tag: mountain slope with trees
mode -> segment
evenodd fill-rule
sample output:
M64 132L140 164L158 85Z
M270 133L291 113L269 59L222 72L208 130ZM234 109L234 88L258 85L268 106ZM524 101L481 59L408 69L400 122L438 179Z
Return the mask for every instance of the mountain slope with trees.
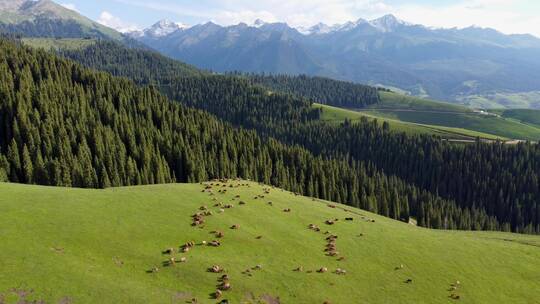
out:
M162 78L157 71L147 71L149 78L168 84L161 89L169 97L186 105L208 111L233 125L256 130L264 138L271 137L290 145L298 145L318 156L364 162L389 175L395 175L421 189L425 189L433 195L454 201L461 207L477 209L497 218L501 229L524 232L536 232L540 230L540 186L538 181L540 169L540 146L536 144L522 143L515 145L477 143L470 145L455 145L430 136L410 136L389 131L389 126L381 126L376 122L362 121L353 124L347 121L338 126L320 122L320 115L308 100L280 93L268 94L267 89L254 86L247 80L236 77L216 75L170 79ZM107 58L79 56L74 52L67 55L91 66L93 62L107 62ZM131 66L140 63L126 61L124 67L116 69L117 75L129 77ZM444 226L453 226L441 217L438 222ZM118 48L116 54L122 58L122 48Z
M443 199L392 176L388 176L376 169L369 163L314 154L299 146L287 146L273 139L259 137L254 131L236 129L207 113L171 102L152 87L139 88L125 78L114 78L109 74L92 71L43 51L35 51L5 40L0 40L0 120L2 124L0 136L0 180L21 183L92 188L174 182L196 182L223 177L240 177L275 185L306 195L345 203L406 221L410 215L417 216L422 226L438 228L471 229L503 229L502 225L482 210L457 207L455 202Z

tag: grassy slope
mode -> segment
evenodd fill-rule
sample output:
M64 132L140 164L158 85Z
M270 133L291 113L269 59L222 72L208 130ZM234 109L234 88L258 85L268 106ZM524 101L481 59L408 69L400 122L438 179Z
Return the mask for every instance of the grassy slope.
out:
M34 48L40 48L48 50L57 50L61 49L72 50L83 49L87 47L96 43L96 40L92 39L63 38L62 39L44 38L23 38L22 40L24 44Z
M526 109L510 109L506 110L490 110L490 111L498 114L505 118L515 120L525 124L540 128L540 110Z
M434 231L420 228L359 211L377 222L369 222L357 215L275 189L263 199L253 199L254 195L263 194L263 188L253 183L250 187L228 188L228 194L210 195L202 192L203 186L196 184L166 185L97 190L65 189L0 183L0 290L8 304L21 300L11 289L34 290L27 300L41 299L54 303L68 298L74 303L185 303L186 299L196 296L200 303L216 303L209 297L216 287L218 275L206 271L213 263L225 267L231 277L232 290L225 293L225 297L235 303L253 303L263 295L280 298L281 303L322 303L326 300L336 303L453 303L448 288L458 279L462 285L457 292L461 297L460 303L540 303L537 296L540 285L540 237L499 233ZM218 229L224 231L223 245L218 248L198 246L185 255L188 262L163 268L157 273L145 273L149 269L167 259L160 251L193 240L197 242L214 239L209 232ZM192 227L190 216L202 205L208 205L214 212L212 197L236 204L235 208L210 216L204 229ZM325 235L306 228L311 222L338 235L337 248L347 260L341 261L324 255ZM339 267L347 270L347 275L341 276L329 272L324 274L291 271L299 265L310 271L325 266L331 271ZM244 269L262 264L262 270L252 271L253 277L242 274ZM323 222L329 218L341 218L335 226L326 226ZM232 198L237 194L248 203L239 207ZM240 224L240 230L227 229L234 224ZM349 216L356 218L353 222L342 221ZM292 208L292 213L283 213L282 208ZM410 284L403 283L408 278L414 281ZM395 270L402 263L405 268ZM271 199L273 206L266 204Z
M424 125L429 125L438 129L443 128L451 128L465 130L468 134L467 130L488 134L492 134L496 137L540 141L540 127L529 125L510 119L494 116L478 114L467 108L462 106L439 102L408 96L393 93L381 92L381 103L373 106L367 109L362 109L363 112L371 116Z
M377 119L381 125L385 120L389 123L391 130L395 130L397 132L404 132L408 134L422 134L437 135L444 138L455 139L473 139L477 137L488 139L506 139L505 137L497 136L485 133L473 131L465 129L413 123L406 122L382 116L383 115L377 116L376 113L368 111L361 112L322 105L317 104L314 106L323 108L322 120L334 123L340 123L347 119L352 121L359 120L364 116L370 120Z

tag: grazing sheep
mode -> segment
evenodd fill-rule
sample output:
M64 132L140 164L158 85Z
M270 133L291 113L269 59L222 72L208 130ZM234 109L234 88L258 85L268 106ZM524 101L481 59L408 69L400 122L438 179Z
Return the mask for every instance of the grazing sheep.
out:
M171 266L175 266L176 262L176 259L173 257L171 257L168 262L169 262L170 267Z
M273 206L273 202L268 202L269 207L270 206Z
M336 274L340 275L344 275L348 272L346 270L339 268L337 268L335 272Z
M161 253L166 254L174 254L175 250L174 248L169 248L165 250Z
M244 201L240 201L239 204L240 205L245 205L246 203Z
M221 267L217 265L213 265L209 270L210 272L215 273L219 273L223 271L223 269Z
M257 270L261 270L262 269L262 265L258 264L260 265L257 265L252 269Z
M181 257L179 261L182 263L186 262L187 260L187 258L185 257Z
M256 239L258 239L258 240L263 238L261 237L263 236L257 236Z
M217 238L223 238L224 237L224 233L220 231L217 231L215 234Z
M209 208L206 206L202 206L198 209L202 211L205 211Z
M413 282L413 280L412 279L408 279L404 282L408 284L409 284Z
M326 219L325 224L330 225L334 225L335 222L332 220L327 220Z
M336 208L336 206L331 204L326 205L331 208Z
M231 229L235 230L240 228L240 226L236 224L235 224L231 226Z
M325 267L320 268L317 272L322 273L324 273L328 271L329 270Z
M227 274L223 274L220 278L221 281L228 281L229 279L229 275Z
M287 213L292 211L291 210L290 208L289 208L287 208L283 210L285 212Z
M152 267L151 271L152 273L156 273L159 272L159 268L157 266L153 266L155 267Z
M220 299L222 296L222 292L220 290L216 290L214 294L214 298L216 299Z
M219 209L219 213L223 213L226 211L223 209Z
M209 245L210 246L214 247L218 247L222 245L221 244L219 241L214 240L210 242Z
M352 221L355 220L351 217L348 217L347 216L346 221Z
M221 290L225 291L230 289L231 287L230 283L229 282L225 282L221 284L219 288Z
M300 266L295 269L294 270L294 271L299 272L303 272L303 268L304 267Z
M460 298L460 296L455 294L452 294L450 297L455 300L459 300Z
M336 260L341 261L345 260L345 257L341 257Z
M234 208L234 205L230 204L228 204L224 206L227 210L228 209Z
M201 245L207 245L207 241L203 241L202 240Z

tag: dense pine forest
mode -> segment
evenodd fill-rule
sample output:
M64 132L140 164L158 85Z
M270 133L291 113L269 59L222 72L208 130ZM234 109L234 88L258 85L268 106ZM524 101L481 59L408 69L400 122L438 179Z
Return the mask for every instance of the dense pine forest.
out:
M477 209L497 218L500 229L531 233L540 232L540 186L538 181L540 173L540 148L537 144L523 143L517 145L491 144L455 145L429 136L410 136L392 133L374 123L363 121L353 124L347 122L339 127L331 126L317 121L319 114L312 108L310 100L275 92L269 92L262 88L250 86L246 81L229 76L203 76L192 78L179 77L175 79L164 77L157 71L145 70L145 78L154 83L168 84L161 87L168 96L187 105L208 111L235 125L257 130L261 136L275 138L288 145L300 145L315 155L340 159L350 159L369 163L379 170L398 177L437 196L453 201L462 208ZM102 46L98 45L81 52L72 52L64 54L89 66L103 68L111 55L124 59L122 48L110 43ZM130 69L147 66L147 62L125 61L124 68L105 69L119 76L130 77ZM450 227L445 220L441 219L444 227ZM421 225L430 226L419 219Z
M4 39L0 43L0 116L2 124L0 136L0 180L34 184L81 187L102 187L173 182L197 182L220 177L239 177L276 185L303 194L346 203L405 221L413 215L426 227L463 229L501 229L496 219L476 208L459 208L453 201L445 200L379 171L372 164L348 159L337 159L320 155L316 156L299 146L286 146L273 139L261 138L253 131L237 129L207 113L171 102L153 87L139 88L127 79L115 78L109 74L92 71L43 51L34 51Z
M266 75L248 74L247 77L255 84L261 85L272 90L289 93L298 96L307 98L313 102L340 107L351 108L362 108L366 106L378 103L380 99L377 88L349 82L341 81L320 77L313 77L305 75L296 76L284 75Z
M372 122L346 123L336 128L318 121L318 110L311 107L309 100L279 93L271 93L262 88L250 85L247 80L233 77L201 74L194 77L185 77L182 71L164 73L142 68L152 63L125 58L122 54L145 51L131 50L127 52L118 45L108 44L109 52L83 51L86 64L106 62L101 56L115 56L125 64L113 71L116 75L130 77L130 71L147 71L134 80L161 85L160 90L181 103L172 105L153 88L138 89L127 81L89 72L77 66L41 52L43 66L49 61L61 62L93 75L100 75L106 83L120 83L160 99L159 114L142 114L132 109L117 109L115 114L104 112L102 108L86 110L104 114L108 124L122 113L132 113L137 119L150 115L150 121L136 123L128 128L119 126L136 118L125 118L115 122L115 127L106 145L82 135L71 135L66 138L74 141L60 146L72 147L71 153L57 151L70 156L61 162L59 157L43 156L45 149L30 149L22 138L43 138L46 133L35 131L36 135L21 137L21 125L28 126L28 122L17 122L7 127L2 140L5 172L9 180L45 184L97 187L177 181L198 181L214 177L235 176L267 182L304 194L346 203L404 220L410 216L416 216L419 224L426 227L458 229L496 229L532 233L539 232L538 179L540 150L537 145L525 144L510 146L498 144L454 145L426 136L413 137L392 133ZM198 113L201 117L181 118L182 123L192 122L219 125L195 128L206 135L180 134L168 135L164 145L160 137L148 139L149 129L165 127L176 129L162 123L176 121L166 113L184 113ZM94 92L80 99L93 101L96 97L109 98L116 107L119 101L140 100L125 88L119 88L115 94ZM86 162L76 159L80 153L75 143L84 137L91 156L86 181L82 178L84 169L75 168ZM113 158L98 152L100 146L119 147L122 161L103 162L102 157ZM291 156L269 157L262 147L280 147L280 153L303 153L302 162ZM213 116L186 108L181 104L208 111L227 122L219 122ZM27 178L24 169L25 157L34 172L31 178ZM43 168L42 163L47 163L49 178L38 178L44 173L33 168ZM81 123L80 129L103 125L104 120L99 123ZM144 161L143 155L155 157L153 167ZM228 124L257 131L233 130ZM8 63L7 74L18 75ZM197 143L193 138L207 138L208 142ZM63 55L76 58L80 51ZM56 134L47 141L66 137ZM1 121L13 121L15 116L8 116ZM37 56L25 49L17 52ZM17 112L12 110L2 112L3 116ZM4 42L6 48L21 49ZM134 139L125 133L133 129ZM40 83L35 81L37 91L42 90ZM157 172L149 172L153 168L162 168ZM165 104L173 109L162 110ZM52 130L63 130L55 125ZM211 144L212 140L225 141ZM116 48L123 52L110 52ZM105 49L96 44L95 49ZM52 168L56 177L50 176ZM161 60L158 54L153 60ZM127 95L119 99L115 95Z

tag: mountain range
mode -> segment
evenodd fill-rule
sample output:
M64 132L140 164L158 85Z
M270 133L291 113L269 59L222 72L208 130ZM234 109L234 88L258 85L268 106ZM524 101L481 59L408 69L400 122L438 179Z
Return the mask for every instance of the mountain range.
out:
M372 20L359 20L336 25L318 24L308 28L295 28L285 23L269 23L259 20L250 25L243 23L230 26L223 26L210 22L189 27L168 21L162 21L143 31L131 33L132 37L172 57L203 68L219 72L232 71L285 74L307 74L388 87L415 95L465 103L474 98L496 94L513 94L540 91L540 39L530 35L506 35L493 29L476 27L444 29L432 28L403 21L392 15L388 15ZM501 100L499 106L513 106Z
M493 29L476 27L444 29L428 27L403 21L392 15L388 15L372 20L361 19L341 24L331 25L320 23L310 27L293 27L285 23L269 23L259 20L250 25L243 23L226 27L211 22L191 26L166 20L161 21L144 30L123 34L89 19L50 0L0 0L0 31L19 34L30 37L92 38L121 41L131 46L152 48L166 55L204 69L220 72L234 71L281 74L302 74L320 76L389 88L397 92L460 103L474 107L537 108L540 87L540 39L531 35L506 35Z

